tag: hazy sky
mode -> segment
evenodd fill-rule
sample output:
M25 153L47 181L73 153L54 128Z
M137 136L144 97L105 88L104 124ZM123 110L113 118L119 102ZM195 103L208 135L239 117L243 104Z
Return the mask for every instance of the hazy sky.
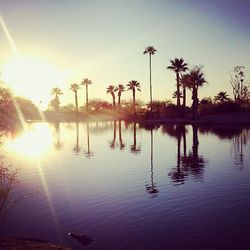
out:
M250 76L250 0L226 0L222 1L216 0L207 1L203 0L153 0L98 1L42 0L31 1L25 0L0 0L0 14L17 48L18 53L25 58L31 58L37 62L43 62L44 67L30 68L34 77L29 77L27 81L19 83L19 88L13 87L22 94L29 97L34 93L34 100L48 101L47 95L52 87L57 86L63 90L62 104L69 102L74 102L74 94L68 91L70 83L76 82L80 83L83 78L90 78L94 83L89 89L89 98L102 98L111 101L111 97L106 94L106 87L110 84L126 84L131 80L136 80L141 83L142 91L137 97L145 101L149 101L149 79L148 56L143 54L144 48L148 45L152 45L158 50L153 59L152 65L153 75L153 98L159 100L170 99L175 89L175 74L165 68L169 65L169 59L176 57L183 57L189 65L204 65L204 70L208 83L200 92L200 97L216 95L220 91L226 91L231 94L229 79L231 70L237 65L245 65L247 76ZM5 32L0 28L0 71L13 59L13 53ZM80 90L79 96L81 105L84 100L84 91ZM128 92L124 94L124 98L129 99L133 94ZM51 70L61 74L46 73Z

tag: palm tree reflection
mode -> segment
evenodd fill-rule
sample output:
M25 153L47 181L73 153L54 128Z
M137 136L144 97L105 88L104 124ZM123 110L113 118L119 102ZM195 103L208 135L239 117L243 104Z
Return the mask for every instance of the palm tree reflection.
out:
M120 150L123 150L125 146L125 144L123 142L122 138L121 125L121 121L120 119L118 123L119 129L119 140Z
M81 149L79 145L79 122L74 123L76 124L76 143L74 147L73 148L73 152L77 155L80 153Z
M150 195L151 193L151 198L153 198L157 196L157 193L160 191L156 188L156 184L154 183L153 174L154 176L153 167L153 129L150 130L151 134L150 147L150 164L151 170L150 168L151 174L151 183L146 185L146 190Z
M236 165L240 167L241 171L243 169L244 163L244 151L247 144L248 139L250 138L250 134L248 129L244 129L244 127L238 126L217 126L215 127L203 126L199 128L199 129L201 133L211 133L216 135L219 139L224 140L230 140L232 143L232 153L234 157L234 161Z
M193 135L192 140L193 138L192 152L188 152L190 153L186 156L182 156L181 160L182 162L182 167L184 171L187 175L191 174L195 177L198 178L202 178L203 174L203 172L206 162L203 157L204 156L199 155L198 150L199 141L198 140L198 126L196 125L192 125L192 129Z
M175 170L169 174L174 181L175 183L182 184L184 183L185 174L181 168L181 139L183 136L183 150L185 157L186 155L186 133L185 126L183 125L168 125L162 127L163 132L168 134L172 137L176 138L177 140L177 153L176 158L177 156L177 161L176 170Z
M244 147L247 143L247 139L246 135L243 130L239 135L233 137L233 145L234 159L235 163L241 167L241 169L243 169L243 165L244 161L243 162L244 156Z
M244 152L247 145L248 141L250 138L250 134L249 130L244 128L245 127L237 126L227 126L223 125L225 126L216 126L212 127L207 126L203 126L199 128L200 132L204 134L207 133L211 133L216 135L219 139L224 140L228 140L232 142L232 150L231 154L233 155L235 165L239 166L242 171L244 164Z
M84 151L85 156L89 159L93 156L93 153L90 148L90 143L89 128L89 122L86 123L87 137L87 151Z
M189 175L193 175L196 178L202 178L203 174L203 170L206 163L203 156L199 155L198 150L199 141L198 140L198 129L197 125L192 125L192 149L187 155L186 148L186 130L185 125L175 125L173 126L164 126L162 131L167 133L171 136L177 138L177 162L176 169L169 173L172 179L175 184L184 184L185 180ZM183 139L183 151L181 154L181 139Z
M239 165L241 170L243 170L244 162L244 154L247 148L248 142L250 138L250 131L247 129L242 129L241 133L238 135L234 136L233 140L233 144L234 160L237 166L238 165Z
M60 122L55 122L54 124L55 128L55 132L56 142L54 144L55 149L58 151L60 151L63 146L62 142L61 144L60 135Z
M138 152L139 154L141 150L140 146L137 145L136 129L136 122L134 122L133 125L133 145L130 146L130 148L131 152L137 154Z
M109 145L111 149L113 149L117 146L116 143L116 132L117 124L115 119L113 122L113 138L110 142L109 140Z

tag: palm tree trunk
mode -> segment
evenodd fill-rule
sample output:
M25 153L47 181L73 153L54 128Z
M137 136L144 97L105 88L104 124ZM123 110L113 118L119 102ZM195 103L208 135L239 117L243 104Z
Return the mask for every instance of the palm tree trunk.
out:
M180 86L179 79L180 81L179 77L179 73L177 71L176 75L177 85L177 105L179 108L180 104Z
M198 88L199 87L195 88L195 120L199 119L198 118Z
M114 93L111 93L113 100L113 107L114 111L116 107L115 99L115 97Z
M185 109L186 105L186 88L187 87L183 86L183 106Z
M198 100L197 91L198 91L195 86L193 87L192 96L193 101L192 108L192 116L193 120L197 120L198 114Z
M57 94L55 96L56 103L56 107L55 108L57 113L59 110L59 98Z
M75 91L75 101L76 111L78 114L78 102L77 91Z
M133 89L133 111L135 114L135 89Z
M113 132L113 141L115 145L116 137L116 120L114 120L114 122L113 127L114 125Z
M88 107L88 84L86 84L86 110L87 114L89 110Z
M118 93L118 102L119 114L121 110L121 105L120 98L121 100L121 95L122 94Z
M152 110L152 82L151 67L151 54L149 54L149 61L150 75L150 110Z

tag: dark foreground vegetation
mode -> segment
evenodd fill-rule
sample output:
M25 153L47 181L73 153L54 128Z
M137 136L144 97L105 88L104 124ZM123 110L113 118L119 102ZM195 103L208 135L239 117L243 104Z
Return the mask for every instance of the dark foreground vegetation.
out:
M71 248L64 247L64 246L36 239L26 239L18 238L4 237L0 237L0 249L3 250L24 250L22 249L29 250L35 250L33 249L40 250L70 250Z

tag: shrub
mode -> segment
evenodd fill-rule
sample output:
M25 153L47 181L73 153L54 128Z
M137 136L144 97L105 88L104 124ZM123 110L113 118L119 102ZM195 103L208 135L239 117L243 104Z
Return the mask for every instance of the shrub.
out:
M217 114L232 113L241 111L242 109L241 105L239 103L231 102L233 101L230 101L226 102L211 104L201 104L199 107L199 114L203 115L212 114Z

